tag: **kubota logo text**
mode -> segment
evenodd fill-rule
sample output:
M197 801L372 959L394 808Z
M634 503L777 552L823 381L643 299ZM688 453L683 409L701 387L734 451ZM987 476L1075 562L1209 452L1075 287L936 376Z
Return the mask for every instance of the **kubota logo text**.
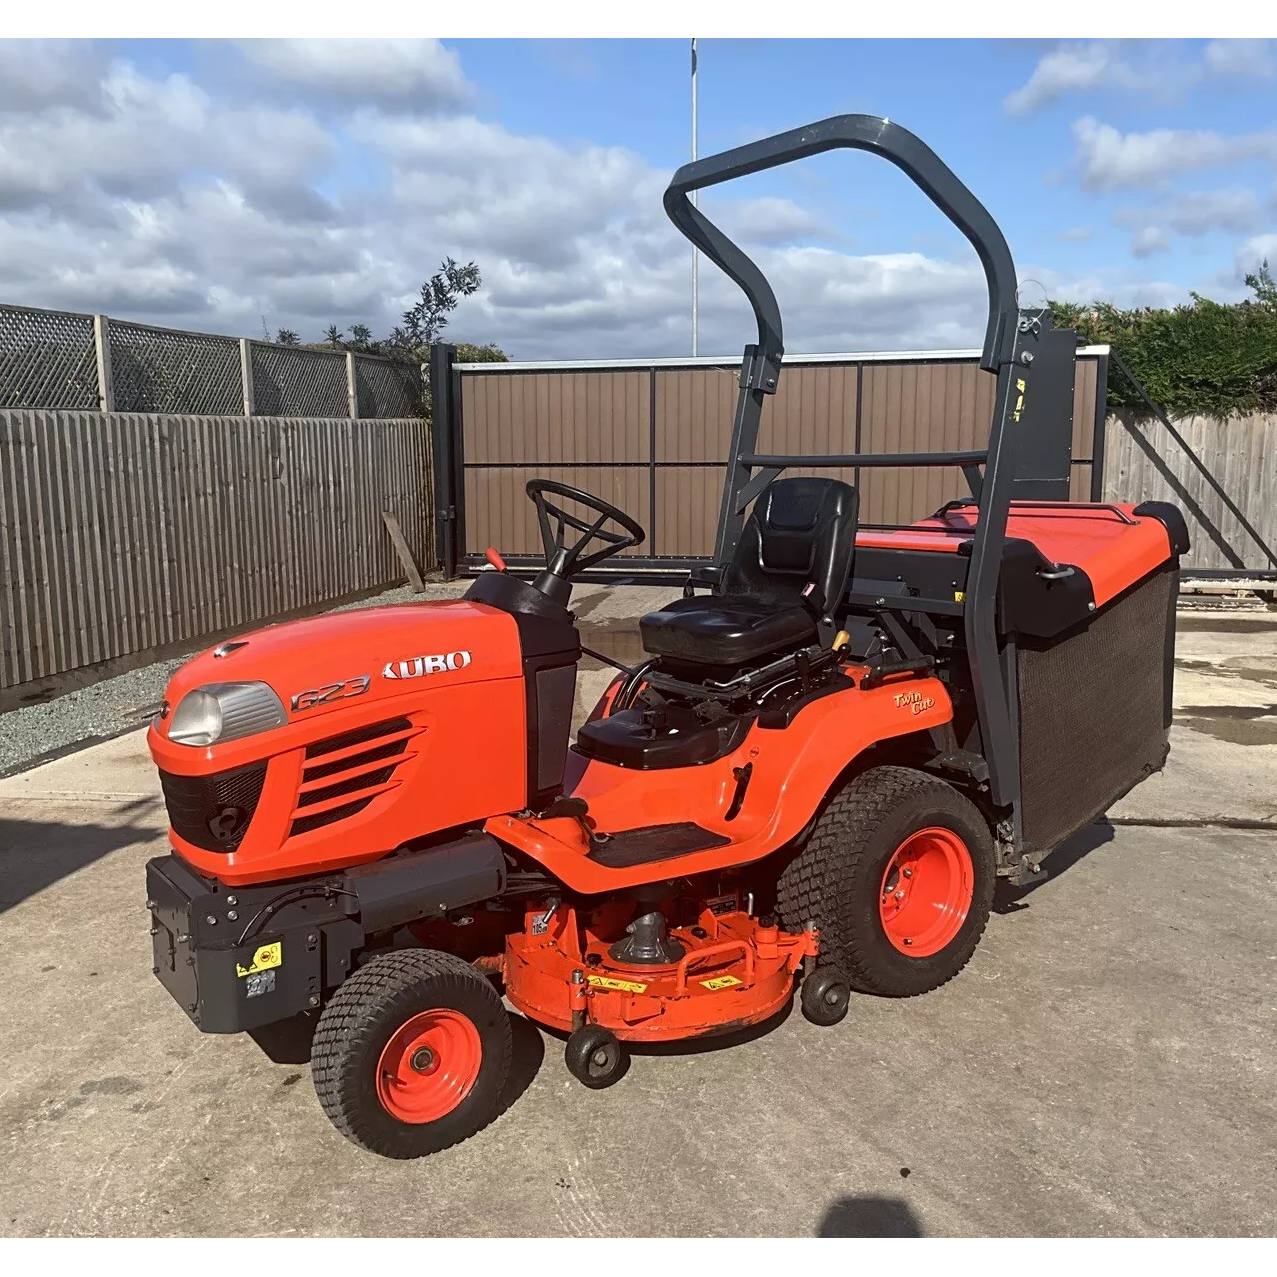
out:
M406 679L464 668L471 663L471 652L462 650L443 654L428 655L397 661L388 662L383 670L383 677L390 679Z

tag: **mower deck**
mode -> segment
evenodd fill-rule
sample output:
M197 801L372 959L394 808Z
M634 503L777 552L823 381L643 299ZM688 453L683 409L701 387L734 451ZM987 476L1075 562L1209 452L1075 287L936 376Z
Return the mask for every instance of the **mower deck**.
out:
M621 1041L666 1041L723 1033L766 1020L790 1000L794 974L818 953L818 934L813 930L787 934L742 912L734 895L706 903L695 923L671 929L668 940L685 952L675 962L642 964L620 961L611 956L624 914L607 907L589 913L581 932L576 908L529 909L524 930L507 938L504 968L506 993L511 1002L533 1020L567 1033L588 1023L608 1029Z

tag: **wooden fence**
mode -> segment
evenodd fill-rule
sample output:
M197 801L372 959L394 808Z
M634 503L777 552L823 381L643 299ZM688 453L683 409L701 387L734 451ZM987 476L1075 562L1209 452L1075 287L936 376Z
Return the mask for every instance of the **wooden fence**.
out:
M0 694L18 685L247 626L358 593L393 587L405 578L382 521L383 512L394 513L419 564L432 562L428 431L419 419L372 420L175 415L0 409Z
M540 537L524 484L540 474L596 493L632 513L647 530L647 541L627 559L639 571L712 554L739 380L739 363L704 358L598 363L454 364L452 406L438 427L451 440L451 496L438 504L439 516L453 519L457 563L462 571L482 568L484 547L492 544L513 559L540 554ZM979 369L977 351L836 354L787 357L778 393L765 402L758 447L761 452L824 454L981 448L988 439L996 379ZM819 471L859 485L862 522L906 522L927 515L945 501L969 491L959 471L915 468ZM1091 460L1097 413L1103 418L1107 347L1086 347L1077 352L1072 401L1059 405L1060 425L1071 438L1070 494L1076 500L1091 494Z
M1121 501L1166 500L1180 507L1188 521L1192 548L1183 561L1186 569L1277 569L1277 414L1258 414L1230 421L1201 415L1169 419L1169 426L1153 416L1126 411L1109 414L1104 434L1103 499Z

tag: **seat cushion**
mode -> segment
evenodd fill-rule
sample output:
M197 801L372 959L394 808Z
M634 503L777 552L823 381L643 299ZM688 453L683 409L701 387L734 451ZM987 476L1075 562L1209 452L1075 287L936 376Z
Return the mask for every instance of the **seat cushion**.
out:
M731 595L683 598L643 617L639 623L644 647L649 654L702 664L737 665L814 641L817 635L816 621L805 607L774 607L753 598Z

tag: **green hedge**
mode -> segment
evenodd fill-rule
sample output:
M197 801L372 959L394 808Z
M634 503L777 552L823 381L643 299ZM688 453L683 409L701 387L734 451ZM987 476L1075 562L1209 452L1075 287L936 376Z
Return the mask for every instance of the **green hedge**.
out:
M1127 311L1099 301L1088 307L1052 302L1057 325L1073 327L1089 342L1112 344L1153 398L1166 409L1177 413L1207 413L1226 417L1258 411L1277 411L1277 292L1265 262L1258 276L1247 276L1256 298L1227 306L1192 293L1192 303L1169 310L1148 308ZM1147 408L1143 400L1116 368L1110 368L1108 403L1115 407Z

